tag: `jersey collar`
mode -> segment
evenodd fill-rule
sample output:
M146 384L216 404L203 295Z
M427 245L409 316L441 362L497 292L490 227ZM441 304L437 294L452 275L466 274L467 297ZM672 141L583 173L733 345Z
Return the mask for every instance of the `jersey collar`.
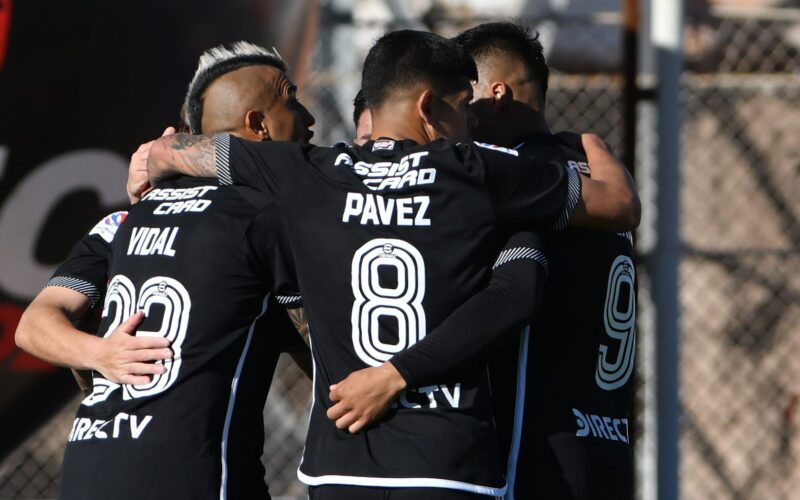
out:
M362 150L367 151L382 156L394 156L397 152L419 147L419 144L412 140L397 140L385 137L381 137L374 140L371 140L362 145Z
M517 143L512 149L518 150L526 145L531 144L539 144L552 143L553 139L553 134L546 132L534 132L523 135L516 140L511 143Z

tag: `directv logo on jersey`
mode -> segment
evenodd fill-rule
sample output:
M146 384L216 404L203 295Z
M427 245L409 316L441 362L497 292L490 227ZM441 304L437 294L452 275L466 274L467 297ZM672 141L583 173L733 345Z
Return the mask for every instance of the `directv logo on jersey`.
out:
M128 435L133 439L138 439L144 431L153 418L151 415L147 415L140 419L137 415L132 415L122 412L107 420L100 419L80 418L74 419L72 427L68 437L68 442L81 441L96 439L100 440L110 438L115 439L121 437L128 437ZM113 422L113 425L109 428L106 427ZM129 432L124 428L127 427Z
M629 443L628 428L628 418L621 419L589 414L586 414L574 408L572 410L576 418L576 422L578 429L575 436L582 437L587 437L590 433L594 437L614 441L620 441L624 443Z
M461 383L455 383L452 388L445 385L435 385L406 390L399 396L398 401L392 404L393 409L399 407L409 409L417 409L424 408L435 409L440 407L458 409L461 397Z

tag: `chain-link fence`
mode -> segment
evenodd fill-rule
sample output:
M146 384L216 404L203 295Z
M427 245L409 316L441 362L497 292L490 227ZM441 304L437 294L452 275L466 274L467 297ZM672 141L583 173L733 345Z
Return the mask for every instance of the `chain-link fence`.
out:
M800 13L790 9L725 12L706 10L690 18L686 25L687 70L683 78L683 121L681 216L682 220L680 394L683 410L680 444L680 491L685 499L794 499L800 490L798 419L800 360L800 222ZM377 33L398 26L396 17L365 19L356 15L354 19L336 20L322 26L309 73L301 82L303 100L317 118L316 137L320 144L352 138L350 102L358 86L361 59ZM618 57L592 65L594 73L575 72L576 61L563 55L576 52L575 45L551 54L555 69L548 96L547 114L552 130L595 131L620 153L623 146L622 83ZM307 423L310 383L289 361L281 360L265 411L267 434L263 457L273 495L299 498L306 490L295 477ZM74 401L48 426L0 464L0 498L54 497L61 452L75 406ZM598 27L603 47L620 47L621 34L616 17L588 16L569 18L563 16L542 25L545 45L571 33L586 33ZM405 20L401 25L427 26L449 35L469 25L476 12L439 11L420 21ZM341 53L350 44L350 55Z
M696 25L714 28L710 54L716 61L715 73L690 72L684 76L682 235L684 250L681 266L681 395L683 406L682 436L680 444L682 485L685 499L796 499L800 488L798 417L800 358L800 222L800 106L800 59L796 35L800 26L798 11L759 11L746 15L696 20Z
M25 499L56 498L58 481L65 444L79 400L75 399L69 403L44 426L0 462L0 499Z

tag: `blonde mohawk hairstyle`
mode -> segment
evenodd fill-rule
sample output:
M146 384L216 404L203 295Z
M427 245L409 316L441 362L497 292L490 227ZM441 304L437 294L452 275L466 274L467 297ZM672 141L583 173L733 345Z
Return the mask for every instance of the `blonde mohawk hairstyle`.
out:
M239 41L228 46L220 45L207 50L200 57L197 69L189 85L184 103L186 127L193 134L200 134L203 109L203 101L202 96L205 90L214 80L227 73L246 66L257 65L269 65L286 72L286 65L282 58L275 48L271 50L245 41Z

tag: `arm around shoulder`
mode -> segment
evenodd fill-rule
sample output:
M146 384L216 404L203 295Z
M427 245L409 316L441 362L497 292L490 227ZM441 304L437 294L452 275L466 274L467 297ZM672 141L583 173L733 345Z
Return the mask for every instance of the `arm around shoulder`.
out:
M572 217L570 225L574 226L608 230L620 232L634 230L639 224L641 217L641 204L632 178L623 165L613 157L601 139L593 134L582 134L582 140L591 171L592 178L582 177L581 199Z
M216 164L218 139L229 136L191 135L181 133L162 137L154 141L150 149L147 164L148 175L151 184L156 185L161 181L181 175L200 177L217 177L217 171Z
M149 383L151 375L165 372L164 366L152 362L172 358L168 340L162 337L137 337L134 332L145 316L142 312L138 312L124 321L107 336L101 337L78 330L73 323L89 310L91 299L72 289L56 286L47 286L34 300L24 312L15 334L15 341L20 348L50 363L76 369L91 369L99 372L107 379L116 383L139 384Z
M18 347L50 363L81 369L91 368L90 359L96 347L97 338L75 328L74 323L88 311L91 306L91 301L86 295L64 287L50 286L41 291L24 312L15 333L15 341Z

